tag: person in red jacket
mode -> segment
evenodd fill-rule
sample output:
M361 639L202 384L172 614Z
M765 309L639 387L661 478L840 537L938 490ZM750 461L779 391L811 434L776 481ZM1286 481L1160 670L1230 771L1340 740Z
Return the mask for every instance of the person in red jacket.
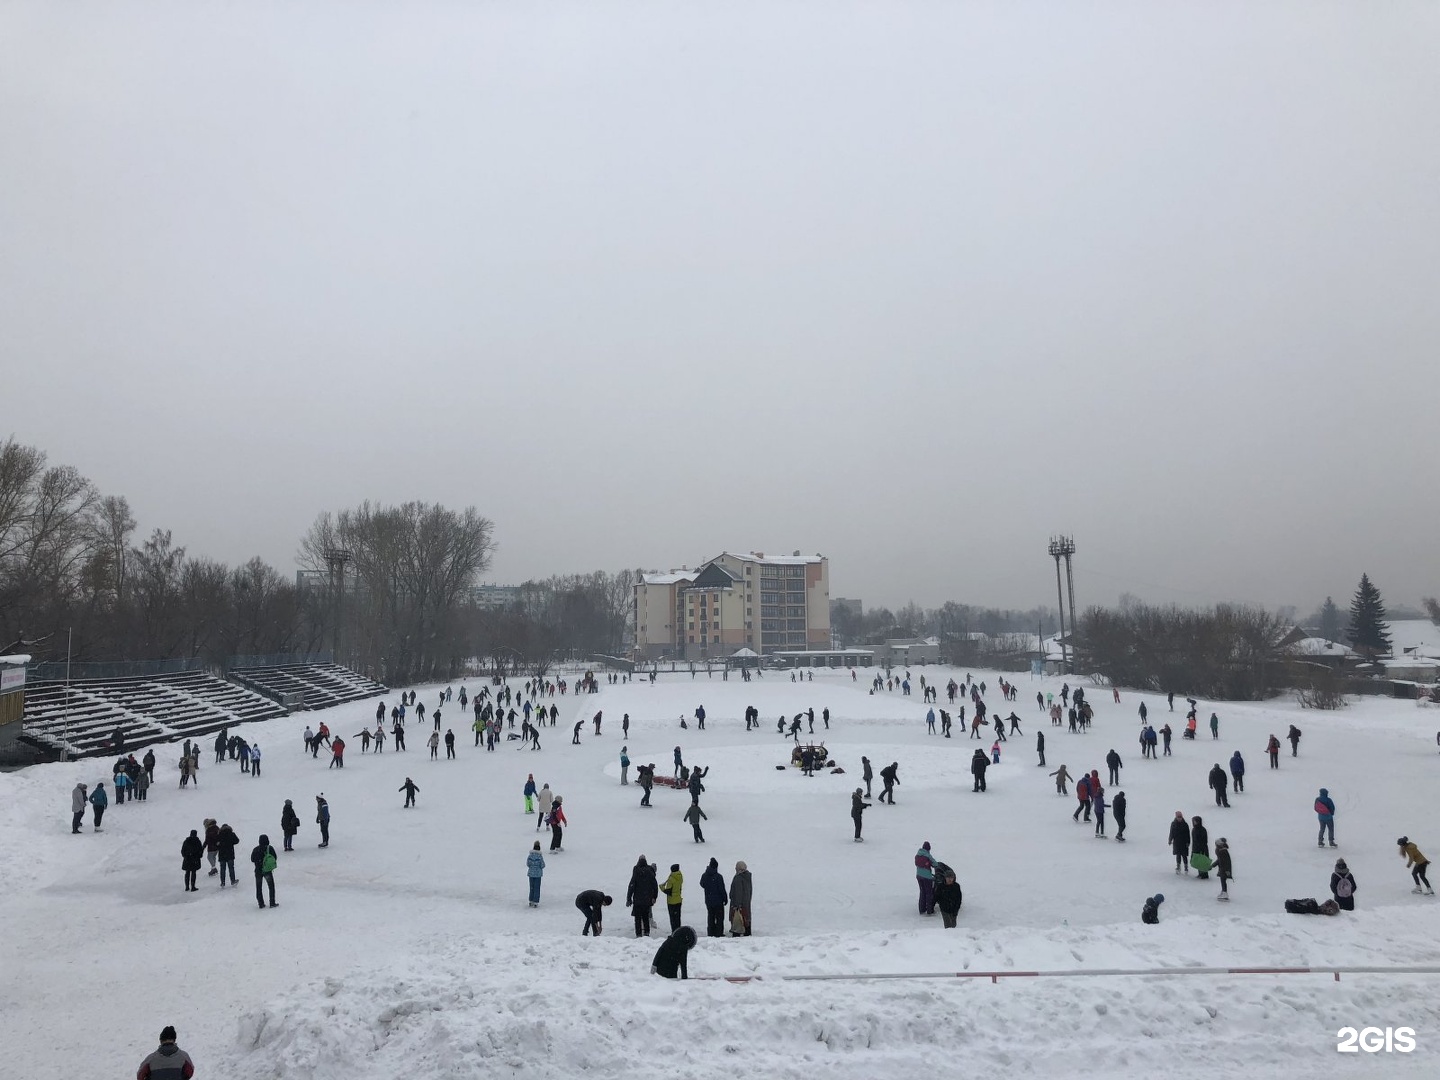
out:
M331 744L332 756L331 768L339 767L343 769L343 756L345 745L343 739L337 736L333 740Z
M137 1080L190 1080L194 1075L193 1062L187 1053L178 1047L176 1031L173 1026L167 1026L161 1031L159 1047L144 1060L137 1071Z
M1091 796L1090 779L1088 775L1082 775L1077 782L1075 790L1078 802L1077 808L1071 819L1078 822L1083 811L1085 821L1090 821L1090 800Z
M563 812L562 797L556 795L548 819L552 832L552 838L549 850L554 851L562 850L563 826L569 824Z

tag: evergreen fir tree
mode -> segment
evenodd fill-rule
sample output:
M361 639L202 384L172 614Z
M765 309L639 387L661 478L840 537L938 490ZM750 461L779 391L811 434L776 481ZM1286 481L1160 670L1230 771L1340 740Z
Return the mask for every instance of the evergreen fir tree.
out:
M1319 626L1319 635L1331 643L1339 640L1343 629L1340 609L1335 604L1332 597L1328 596L1320 611Z
M1350 608L1350 625L1347 631L1347 638L1354 649L1372 660L1391 651L1391 644L1385 610L1379 591L1370 581L1367 574L1363 574Z

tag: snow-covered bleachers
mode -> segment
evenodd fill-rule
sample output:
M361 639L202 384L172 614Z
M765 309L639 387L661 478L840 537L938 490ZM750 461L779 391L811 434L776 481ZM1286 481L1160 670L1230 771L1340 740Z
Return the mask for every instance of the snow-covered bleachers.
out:
M115 728L122 729L127 747L199 736L233 725L287 715L284 707L266 697L200 670L171 674L74 681L68 687L61 681L37 681L27 685L24 737L53 749L67 749L72 756L89 756L109 753Z
M353 671L333 663L302 663L287 665L230 669L229 676L243 685L279 700L290 694L302 694L300 707L313 710L388 693L385 686Z

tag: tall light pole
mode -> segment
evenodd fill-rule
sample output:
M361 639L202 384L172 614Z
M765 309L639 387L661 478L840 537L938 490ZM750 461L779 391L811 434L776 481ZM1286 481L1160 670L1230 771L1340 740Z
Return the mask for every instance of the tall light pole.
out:
M70 756L68 736L68 717L70 700L71 663L73 640L73 626L67 629L66 693L64 711L62 760L69 760Z
M323 553L330 576L333 601L332 649L334 662L343 663L341 656L344 580L346 566L353 558L353 554L350 550L342 548L329 548Z
M1061 579L1060 562L1064 557L1066 569L1066 576L1069 580L1071 628L1072 636L1076 629L1076 620L1074 606L1073 578L1071 568L1071 558L1076 550L1073 538L1061 535L1051 538L1048 549L1051 556L1055 559L1057 580L1057 595L1060 611L1060 635L1062 654L1062 663L1069 671L1073 664L1073 652L1069 644L1065 639L1065 589Z

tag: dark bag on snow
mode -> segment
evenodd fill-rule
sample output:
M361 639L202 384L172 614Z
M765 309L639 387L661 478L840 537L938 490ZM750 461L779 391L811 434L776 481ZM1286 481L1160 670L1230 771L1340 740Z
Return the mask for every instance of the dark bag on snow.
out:
M1288 913L1317 915L1322 914L1321 905L1313 898L1291 899L1285 901L1285 909Z

